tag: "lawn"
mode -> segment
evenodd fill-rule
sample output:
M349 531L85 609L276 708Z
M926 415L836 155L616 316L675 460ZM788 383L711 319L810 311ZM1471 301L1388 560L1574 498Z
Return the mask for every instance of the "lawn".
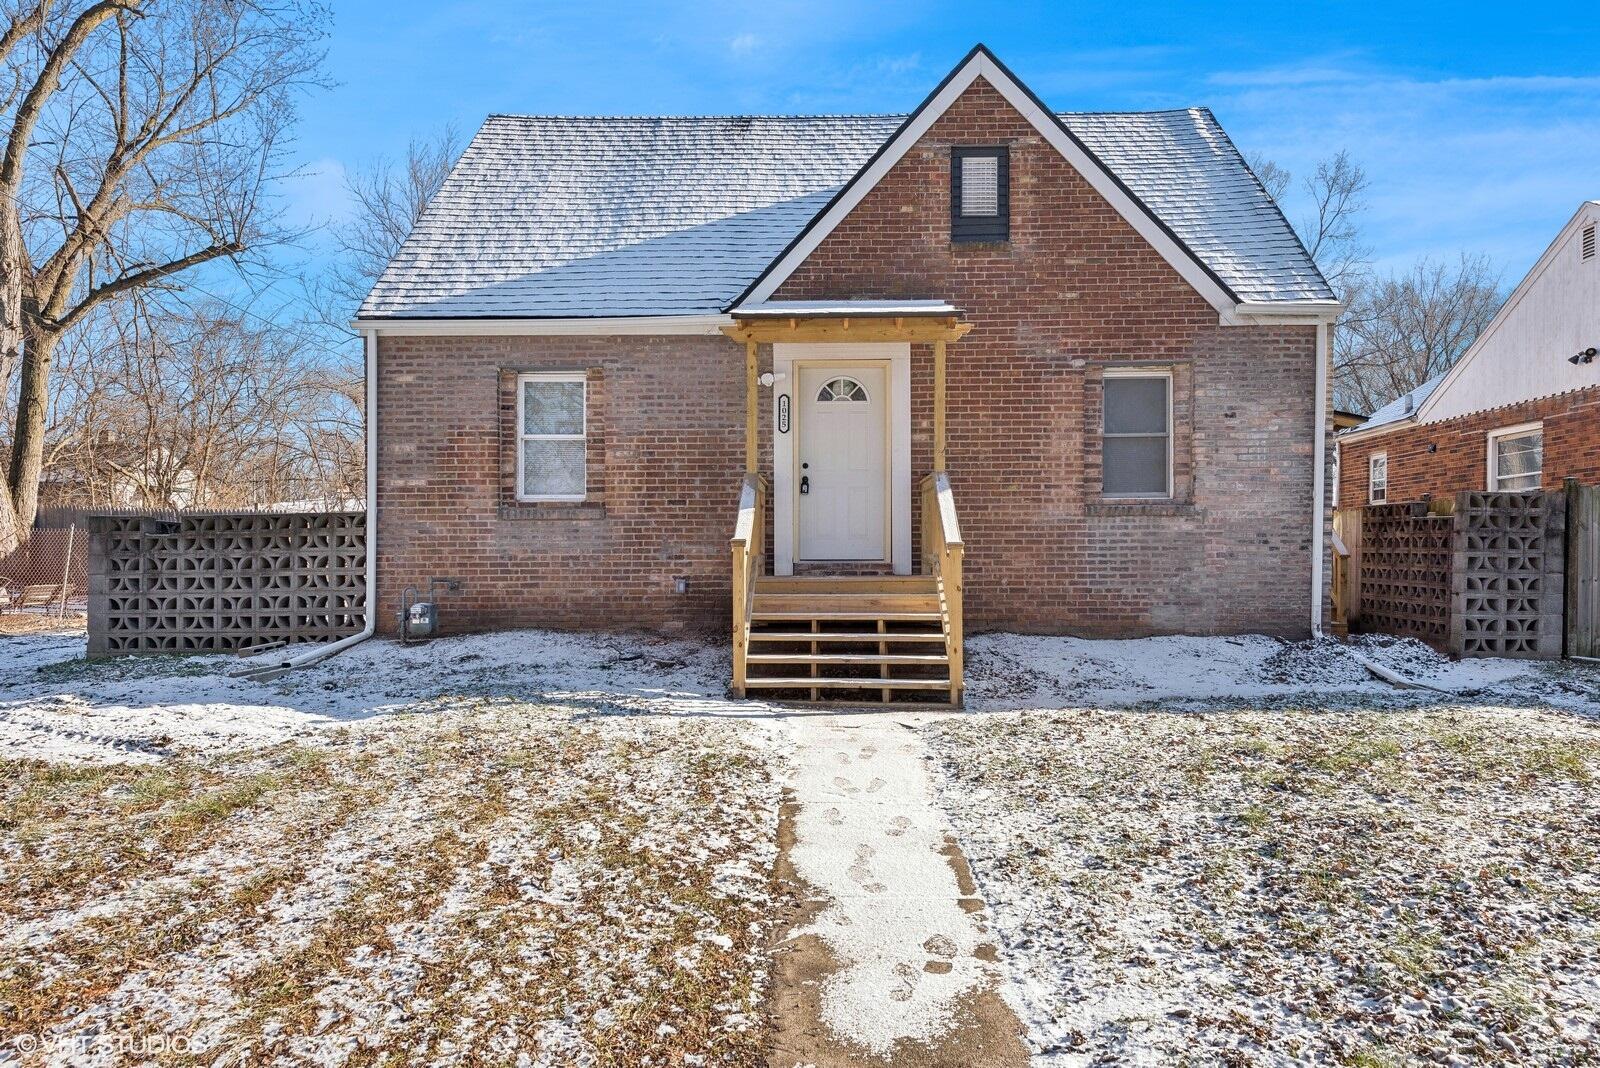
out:
M944 801L996 919L1015 990L1043 1063L1268 1063L1289 1059L1374 1066L1428 1060L1449 1063L1600 1063L1600 722L1539 710L1435 708L1369 713L1322 713L1293 708L1178 714L1153 708L1127 711L1072 711L947 719L927 732L942 772Z
M1503 661L1451 664L1416 643L1283 643L1260 637L1103 641L987 634L970 641L969 712L806 716L726 697L726 646L688 639L512 632L405 646L380 641L264 684L231 677L226 656L84 661L82 633L57 631L0 640L0 1064L247 1063L665 1066L772 1066L775 1049L816 1065L890 1065L908 1049L965 1068L1020 1062L1019 1018L1036 1063L1600 1063L1600 671ZM1357 652L1440 689L1396 689L1368 674ZM791 961L808 933L827 942L815 975Z
M487 698L437 701L371 729L348 728L241 752L90 766L13 760L0 767L0 1035L44 1048L57 1061L173 1058L182 1062L430 1063L571 1065L754 1064L764 1038L765 949L778 791L765 760L737 723L581 717L565 709Z

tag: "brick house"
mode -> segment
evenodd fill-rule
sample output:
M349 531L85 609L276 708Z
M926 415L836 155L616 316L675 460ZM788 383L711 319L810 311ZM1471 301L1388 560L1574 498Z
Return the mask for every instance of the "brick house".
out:
M1415 501L1425 496L1447 496L1461 490L1522 490L1557 487L1570 476L1589 484L1600 482L1600 274L1600 201L1584 202L1507 299L1497 315L1450 370L1386 405L1357 427L1339 435L1336 501L1341 505Z
M1208 110L1055 114L980 45L908 116L587 119L491 116L361 309L375 428L376 587L380 626L393 629L403 589L445 575L463 582L440 610L446 631L512 626L732 628L734 687L811 696L960 699L962 635L969 628L1111 636L1252 631L1299 637L1316 627L1322 605L1327 325L1339 306L1291 229Z

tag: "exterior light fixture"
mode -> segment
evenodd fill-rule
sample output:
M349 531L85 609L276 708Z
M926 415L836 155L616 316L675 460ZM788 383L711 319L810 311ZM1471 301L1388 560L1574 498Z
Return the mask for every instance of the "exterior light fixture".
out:
M1574 365L1593 363L1597 355L1597 349L1594 347L1590 347L1568 358L1568 362Z

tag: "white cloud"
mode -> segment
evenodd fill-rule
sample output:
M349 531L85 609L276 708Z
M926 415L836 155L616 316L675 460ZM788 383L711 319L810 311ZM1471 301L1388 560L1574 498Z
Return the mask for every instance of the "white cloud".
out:
M729 42L729 49L735 56L744 57L752 54L760 43L760 38L755 34L747 32L733 37Z
M1422 255L1451 258L1459 251L1486 252L1505 268L1508 283L1522 274L1581 200L1600 195L1600 80L1591 76L1424 77L1378 69L1353 56L1311 59L1303 65L1217 73L1206 78L1211 104L1244 151L1258 150L1298 175L1308 174L1318 161L1343 148L1365 167L1371 180L1366 228L1381 267L1403 268Z

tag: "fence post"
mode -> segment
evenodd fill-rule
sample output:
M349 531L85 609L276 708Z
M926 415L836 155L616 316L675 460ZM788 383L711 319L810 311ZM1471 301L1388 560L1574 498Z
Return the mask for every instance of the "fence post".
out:
M72 556L75 536L75 524L70 524L63 569L63 576L59 600L58 619L64 619L70 580Z

